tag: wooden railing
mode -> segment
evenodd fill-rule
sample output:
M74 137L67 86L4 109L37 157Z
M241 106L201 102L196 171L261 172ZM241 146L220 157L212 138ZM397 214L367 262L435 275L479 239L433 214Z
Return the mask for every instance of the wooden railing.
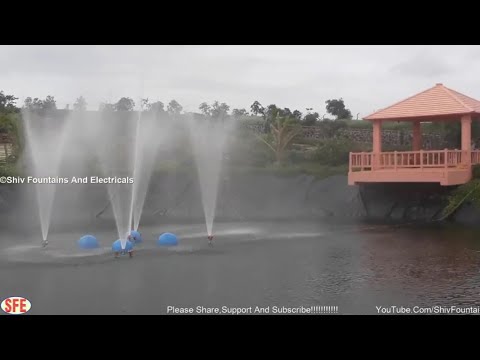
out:
M390 169L395 170L401 168L442 168L458 167L462 165L471 165L480 164L480 150L473 150L470 155L461 150L446 150L423 151L425 150L415 151L388 152L376 153L369 152L355 153L350 153L350 171L358 171Z

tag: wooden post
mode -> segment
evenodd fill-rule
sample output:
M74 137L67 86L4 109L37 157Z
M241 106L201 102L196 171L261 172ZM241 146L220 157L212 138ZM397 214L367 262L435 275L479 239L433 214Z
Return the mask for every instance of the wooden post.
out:
M373 135L372 133L373 139L372 138L373 146L373 152L376 153L380 153L382 150L381 126L381 121L376 119L373 123Z
M382 149L381 125L381 120L375 120L373 123L373 135L372 133L373 140L372 138L373 146L373 152L372 157L373 155L372 164L372 170L379 168L380 164L380 156Z
M470 165L471 161L471 115L464 115L461 119L461 135L462 155L461 162L465 165Z
M412 142L413 151L417 151L421 150L422 146L422 141L421 126L420 121L414 121L413 124L413 144Z

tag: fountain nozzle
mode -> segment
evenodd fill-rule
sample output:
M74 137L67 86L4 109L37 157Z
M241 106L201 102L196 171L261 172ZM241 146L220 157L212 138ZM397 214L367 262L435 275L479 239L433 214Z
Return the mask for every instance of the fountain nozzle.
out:
M214 235L209 235L207 236L208 242L208 243L211 247L212 246L213 236Z

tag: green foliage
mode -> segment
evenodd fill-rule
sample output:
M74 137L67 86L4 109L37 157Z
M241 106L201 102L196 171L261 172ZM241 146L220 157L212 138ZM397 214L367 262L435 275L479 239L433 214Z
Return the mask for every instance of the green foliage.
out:
M24 108L30 111L34 111L41 112L56 110L57 109L56 104L56 102L53 96L49 95L43 100L36 98L32 99L31 97L27 97L24 101Z
M111 112L115 110L115 104L105 103L100 103L99 107L99 111L104 112Z
M231 107L225 103L219 103L218 101L214 101L211 106L204 102L200 104L199 109L205 115L217 120L223 120L228 117L228 113ZM246 114L246 110L242 108L243 112L237 109L233 109L237 111L235 111L235 116L238 117Z
M243 167L239 166L233 167L229 170L232 174L239 173L249 173L272 174L278 176L296 176L300 174L304 174L313 176L318 179L322 179L334 175L346 175L348 171L348 167L343 165L335 167L322 165L311 162L306 162L290 166L277 166L273 164L263 167Z
M5 164L0 164L0 177L5 176L18 176L19 174L18 170L16 165L11 163L7 163Z
M21 113L15 113L1 114L0 112L0 133L7 134L13 141L14 152L14 156L6 161L12 162L13 159L16 158L23 147L23 128L21 120Z
M270 125L270 133L266 136L257 136L268 148L272 150L275 155L276 163L278 165L282 165L285 160L285 156L286 152L292 144L294 138L301 133L302 129L297 120L292 117L283 117L278 115L277 111Z
M316 124L319 119L319 115L316 111L315 113L307 113L302 121L302 125L305 126L312 126Z
M73 105L73 109L76 111L86 111L87 109L87 103L84 97L82 96L78 97Z
M251 105L250 110L251 108L251 113L257 116L260 116L265 117L265 108L257 101L256 101Z
M167 108L167 112L171 115L178 116L182 112L183 108L176 100L171 100L168 105Z
M480 165L477 164L477 165L472 166L472 178L475 179L480 179Z
M2 91L0 91L0 112L3 113L17 112L18 108L16 106L16 100L18 100L18 98L12 95L7 95Z
M240 129L236 134L229 142L229 156L228 163L234 166L245 166L264 167L273 162L275 159L274 153L260 140L249 131L245 131ZM267 141L271 141L271 135L257 135L262 137Z
M12 134L17 133L18 129L18 116L15 114L0 114L0 133L5 133Z
M469 202L480 208L480 179L474 179L469 182L458 187L449 195L447 205L443 211L444 218L448 217L455 213L465 202Z
M325 103L327 104L326 107L327 112L332 115L336 117L337 120L344 119L351 119L352 115L349 109L346 108L344 102L342 98L338 99L334 99L328 100Z
M337 166L340 165L348 164L349 160L349 152L364 151L361 145L353 142L345 138L339 137L340 138L327 139L320 142L315 153L314 158L318 162L323 165Z
M242 108L243 109L233 109L232 111L232 115L235 119L239 119L244 118L249 116L248 111L246 109Z
M115 110L118 111L133 111L133 110L135 106L135 102L130 98L126 97L122 97L117 103L113 105Z
M318 122L317 125L325 135L325 136L330 138L336 136L339 130L347 127L347 123L345 121L341 120L325 120Z

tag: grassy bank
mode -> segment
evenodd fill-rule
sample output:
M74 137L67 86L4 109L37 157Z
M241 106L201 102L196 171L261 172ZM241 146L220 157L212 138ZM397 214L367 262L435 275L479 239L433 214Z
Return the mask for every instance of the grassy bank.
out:
M241 167L231 167L228 169L231 174L260 174L264 175L268 174L278 176L295 176L304 174L313 176L318 179L321 179L336 175L347 175L348 169L348 165L333 166L323 165L316 163L307 162L281 167L274 166L264 167L245 166Z

